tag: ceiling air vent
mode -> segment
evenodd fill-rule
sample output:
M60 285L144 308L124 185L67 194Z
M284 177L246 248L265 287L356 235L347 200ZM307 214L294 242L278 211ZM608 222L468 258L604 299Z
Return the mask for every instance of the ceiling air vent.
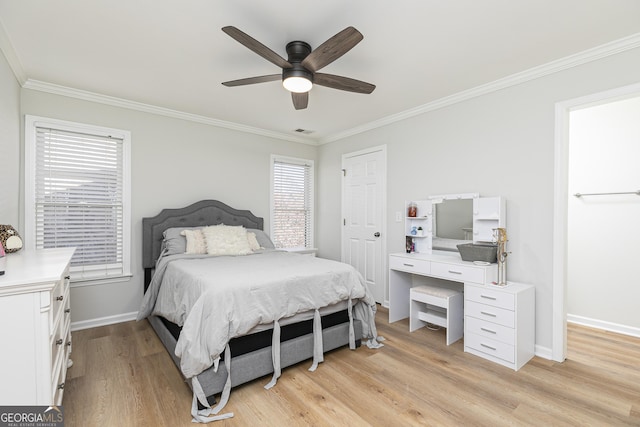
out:
M308 135L314 132L313 130L307 130L300 128L296 129L295 128L294 132L301 133L307 135Z

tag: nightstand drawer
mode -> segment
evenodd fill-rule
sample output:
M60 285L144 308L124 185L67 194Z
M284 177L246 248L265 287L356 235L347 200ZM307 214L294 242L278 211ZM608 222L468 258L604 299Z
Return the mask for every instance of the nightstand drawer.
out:
M509 310L514 310L515 306L515 297L513 293L502 292L498 290L492 289L487 286L479 287L481 286L465 286L465 300L474 301L480 303L502 308Z
M515 345L515 330L505 326L483 320L473 317L467 316L465 320L465 334L472 333L482 337L492 339L510 345Z
M427 275L431 272L431 262L427 260L416 259L407 257L390 256L389 259L389 268L393 270L405 271L406 272L418 274Z
M490 322L512 328L515 328L515 315L514 311L507 310L500 308L478 303L470 300L465 300L465 315L470 316Z
M515 346L507 344L475 334L470 333L464 335L464 342L465 346L472 348L483 353L488 354L506 361L512 364L515 360Z
M484 269L476 268L470 266L433 262L431 268L431 274L434 276L440 277L445 279L460 282L470 282L483 283L484 279Z

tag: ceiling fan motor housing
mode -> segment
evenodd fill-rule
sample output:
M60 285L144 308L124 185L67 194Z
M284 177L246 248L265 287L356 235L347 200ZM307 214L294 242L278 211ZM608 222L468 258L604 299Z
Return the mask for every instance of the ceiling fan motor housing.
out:
M286 49L288 56L288 62L293 66L290 68L283 68L282 76L283 80L292 77L301 77L305 78L313 83L313 73L302 66L301 63L311 52L311 47L308 43L301 41L293 41L286 44Z

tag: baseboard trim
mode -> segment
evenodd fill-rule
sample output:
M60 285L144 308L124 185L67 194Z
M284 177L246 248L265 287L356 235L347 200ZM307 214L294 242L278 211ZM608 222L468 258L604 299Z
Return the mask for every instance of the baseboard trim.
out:
M534 352L535 356L543 358L548 360L552 360L552 352L551 348L542 346L536 344Z
M135 320L137 317L138 312L131 312L117 315L109 316L98 318L74 322L70 323L71 331L75 331L108 325Z
M567 314L567 322L581 325L593 328L626 335L640 338L640 328L599 320L571 314Z

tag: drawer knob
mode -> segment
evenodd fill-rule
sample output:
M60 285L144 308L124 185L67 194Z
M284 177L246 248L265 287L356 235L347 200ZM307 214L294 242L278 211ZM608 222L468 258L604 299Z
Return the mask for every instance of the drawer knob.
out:
M63 339L59 339L56 341L56 345L62 345L63 343Z
M453 270L448 270L449 273L454 274L460 274L458 275L462 274L462 272Z
M414 266L413 264L403 263L404 266L409 267L414 267Z
M496 334L498 332L482 327L480 329L485 332L492 333L492 334Z
M68 314L68 312L69 314L71 310L70 309L70 308L68 308L63 311Z
M67 280L70 280L70 276L68 275L64 277L66 281Z
M485 295L481 295L481 298L492 300L496 300L497 298Z
M63 389L64 389L65 384L64 382L60 384L59 384L57 388L62 390Z
M60 296L56 297L57 302L58 301L62 301L63 300L63 296Z
M71 344L71 341L68 341L66 344L66 346L71 346L72 342Z

